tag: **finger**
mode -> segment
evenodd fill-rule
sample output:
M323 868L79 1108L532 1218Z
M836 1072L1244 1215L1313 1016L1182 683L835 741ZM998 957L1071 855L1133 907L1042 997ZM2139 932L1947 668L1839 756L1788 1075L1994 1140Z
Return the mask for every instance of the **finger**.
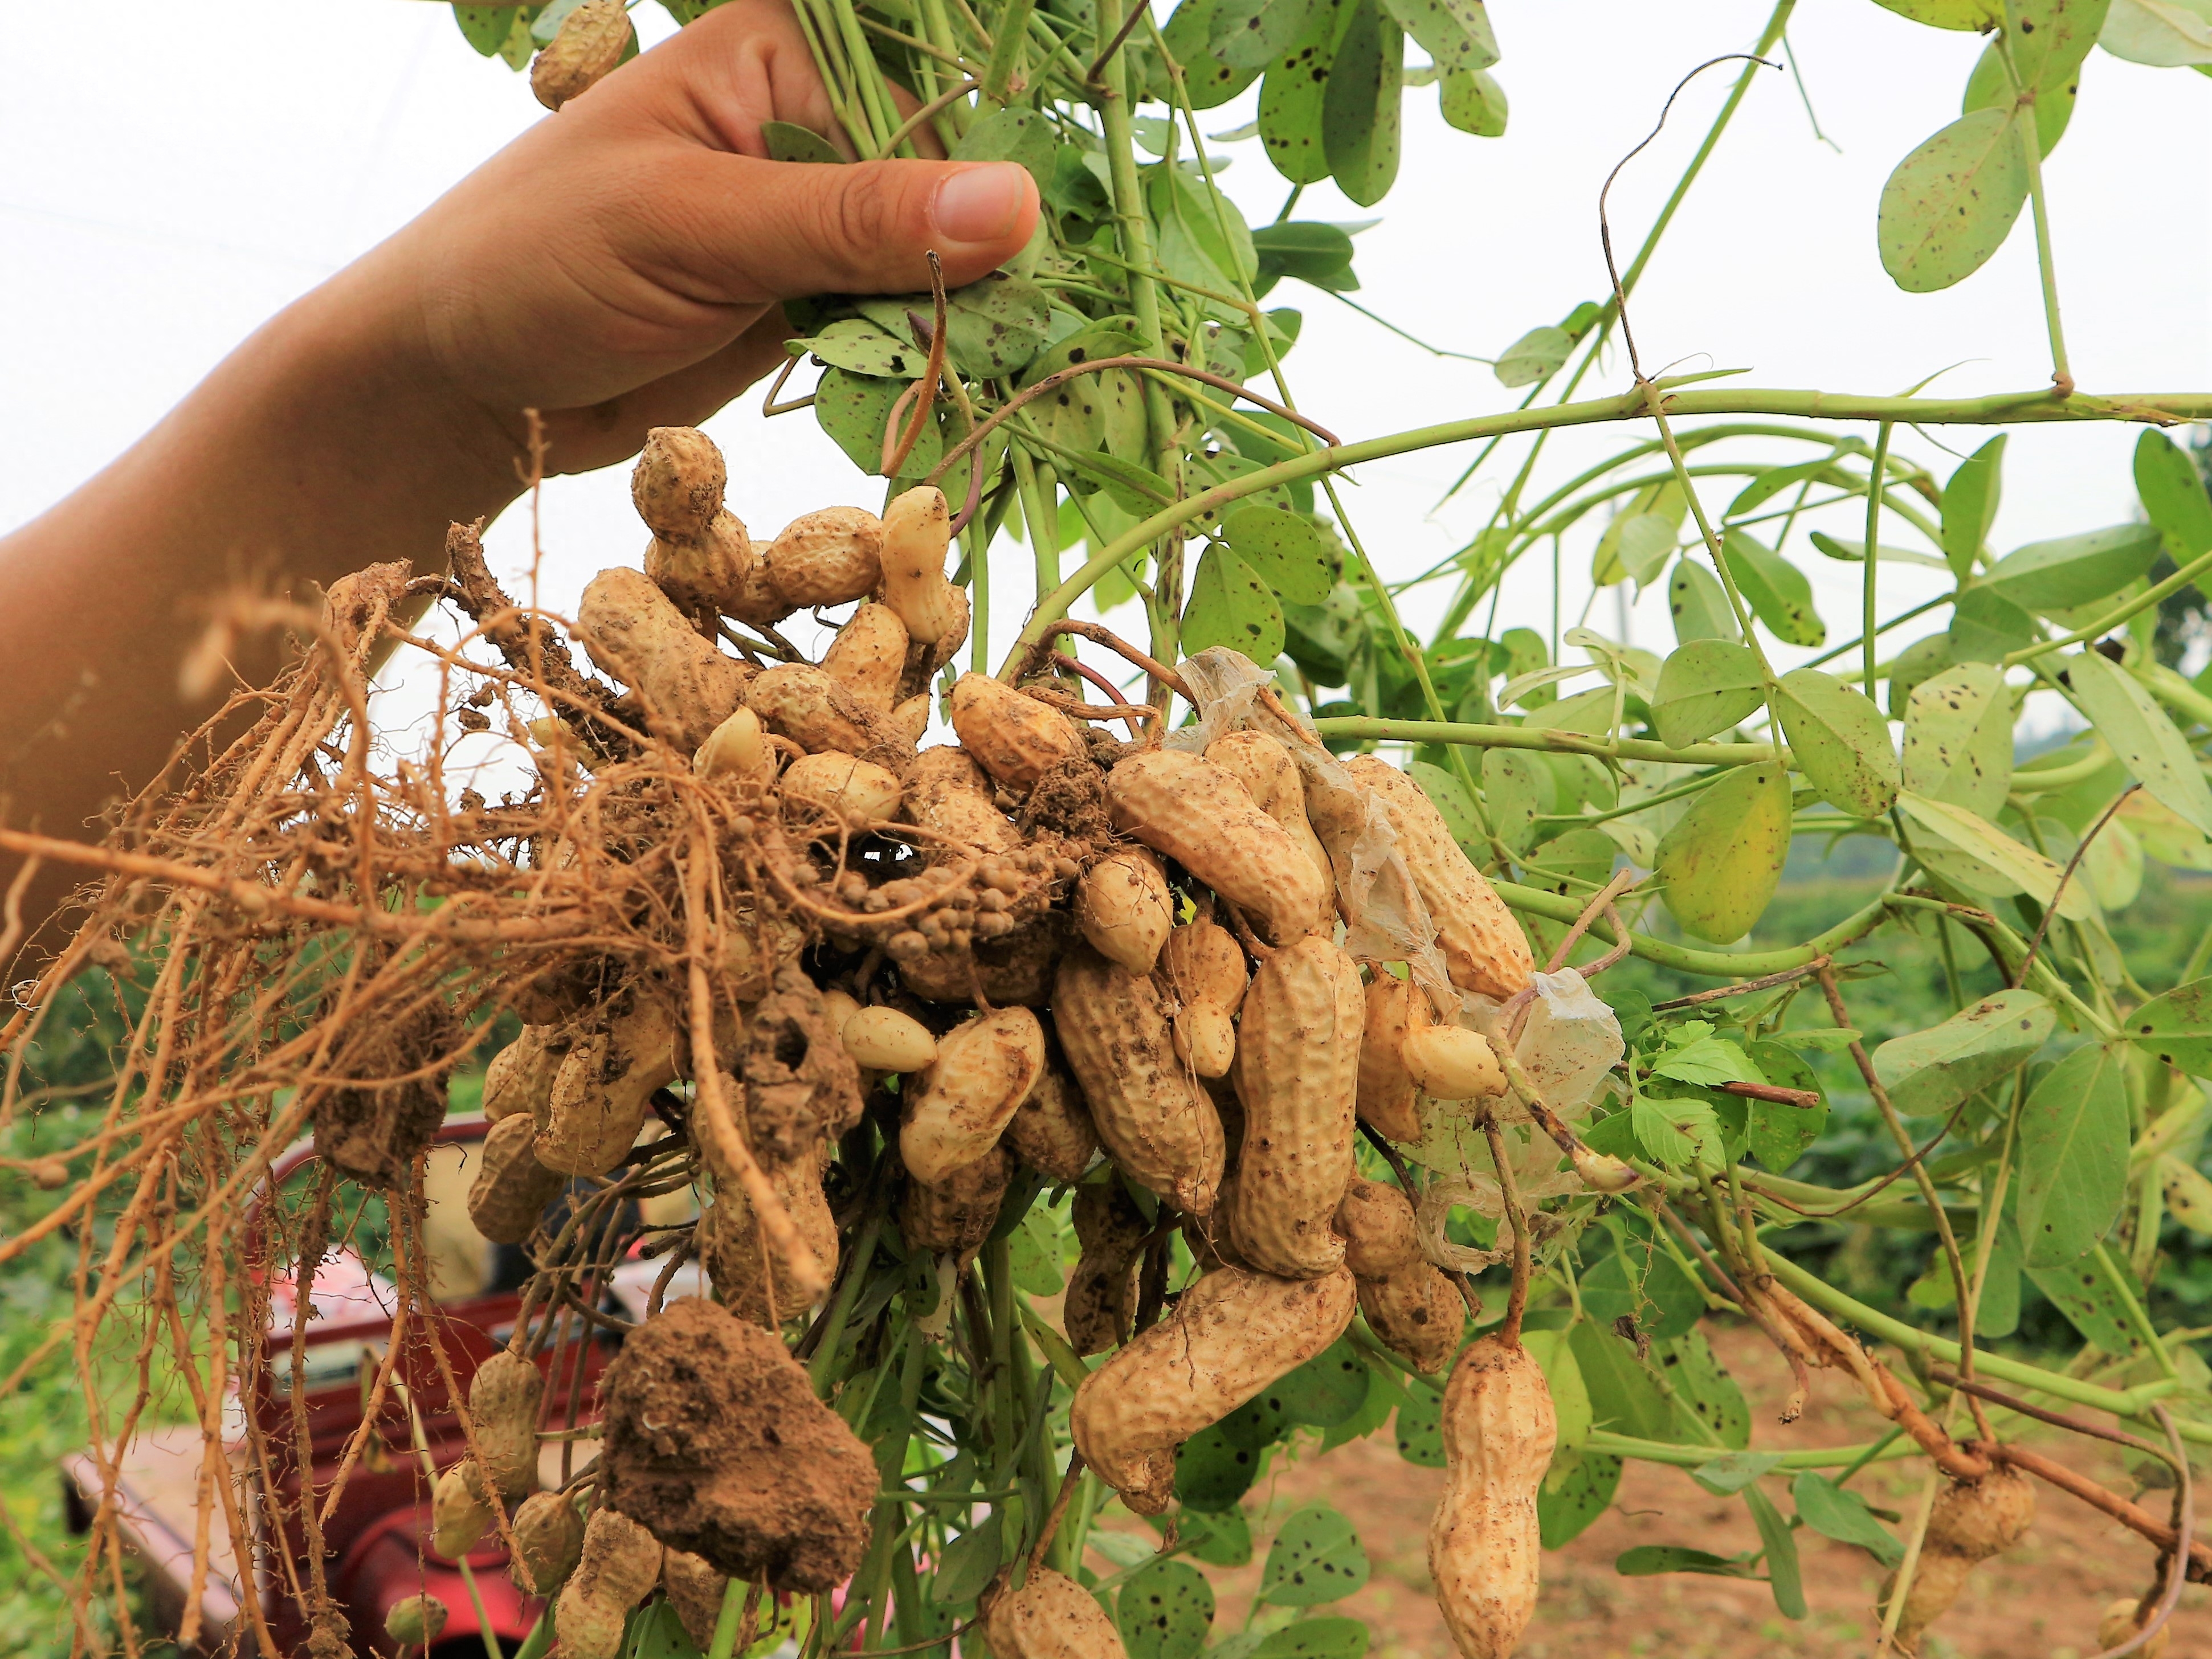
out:
M907 292L929 286L925 250L938 253L949 287L976 281L1021 251L1030 239L1038 212L1037 188L1026 169L1016 164L890 161L842 166L787 164L691 150L670 161L668 176L637 209L653 216L639 231L655 257L688 291L726 303L747 303L832 293Z

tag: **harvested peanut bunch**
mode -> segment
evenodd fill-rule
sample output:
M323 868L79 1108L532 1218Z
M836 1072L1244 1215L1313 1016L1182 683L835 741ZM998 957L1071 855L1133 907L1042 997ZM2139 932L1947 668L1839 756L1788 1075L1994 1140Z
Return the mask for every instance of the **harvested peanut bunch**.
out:
M1999 1466L1977 1481L1954 1480L1937 1493L1930 1512L1921 1553L1895 1628L1895 1640L1906 1652L1919 1652L1922 1634L1954 1603L1975 1565L2015 1546L2035 1518L2035 1490L2027 1477L2009 1467ZM1883 1585L1881 1600L1885 1610L1895 1587L1894 1573Z
M1370 1328L1387 1346L1421 1372L1442 1371L1457 1349L1464 1322L1465 1303L1449 1279L1423 1255L1412 1202L1400 1188L1354 1176L1338 1209L1336 1226L1346 1240L1344 1262L1356 1276L1360 1308Z
M1463 1659L1505 1659L1514 1652L1533 1613L1537 1597L1540 1544L1536 1498L1557 1441L1557 1419L1547 1383L1535 1359L1516 1340L1494 1333L1480 1338L1462 1351L1446 1387L1441 1413L1447 1473L1445 1488L1431 1521L1427 1552L1438 1606Z

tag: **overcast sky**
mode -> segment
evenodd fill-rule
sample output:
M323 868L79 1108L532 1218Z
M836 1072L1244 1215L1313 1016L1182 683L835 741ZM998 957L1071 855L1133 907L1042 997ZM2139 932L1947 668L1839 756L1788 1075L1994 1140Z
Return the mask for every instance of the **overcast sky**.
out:
M543 112L520 76L465 46L446 6L412 0L112 0L37 8L37 72L21 59L0 110L0 307L9 394L0 401L0 530L47 507L130 443L258 323L392 231ZM1978 40L1917 27L1863 0L1802 0L1790 36L1826 145L1788 73L1763 74L1636 296L1633 314L1646 364L1748 368L1734 384L1893 393L1954 364L1935 389L1953 395L2043 385L2050 374L2027 221L1984 270L1942 295L1902 295L1878 267L1874 215L1881 182L1903 154L1954 116ZM1769 8L1764 0L1700 0L1697 5L1493 0L1511 131L1486 142L1444 128L1431 88L1408 92L1405 167L1359 246L1360 301L1436 344L1486 356L1605 289L1595 204L1606 171L1646 132L1675 79L1708 57L1750 46ZM2190 71L2145 70L2096 52L2085 69L2075 123L2047 169L2073 365L2086 391L2209 388L2207 170L2197 155L2212 84ZM1286 283L1269 301L1301 307L1307 327L1288 367L1304 408L1351 438L1509 407L1515 400L1482 366L1427 357L1323 295ZM2027 428L2013 438L1996 542L2002 548L2130 517L2131 428ZM879 504L881 483L860 477L804 414L764 422L752 398L709 423L731 457L732 506L759 537L830 501ZM1360 469L1346 502L1387 575L1404 575L1450 553L1486 516L1521 452L1513 449L1448 507L1433 506L1470 451L1434 451ZM556 483L546 491L547 600L567 607L595 569L641 555L623 468ZM1613 195L1617 246L1633 246L1727 90L1724 68L1686 92L1664 136L1632 165ZM1273 217L1285 188L1249 141L1230 144L1225 187L1255 223ZM1588 428L1555 440L1541 476L1555 481L1649 428ZM1030 599L1027 554L1013 550L995 584L993 639L1002 651ZM1855 632L1856 568L1813 561L1833 641ZM1530 567L1509 583L1505 618L1545 626L1549 572ZM527 560L527 522L511 512L490 537L495 568ZM1564 608L1571 622L1587 597L1588 546L1569 544ZM1638 644L1670 647L1662 590L1630 622ZM1885 611L1924 596L1931 573L1885 570ZM1300 217L1365 218L1325 185L1306 192ZM1249 119L1251 94L1201 118L1216 133ZM1947 471L1950 460L1921 437L1900 433L1899 449ZM1585 394L1626 386L1623 361L1586 381ZM1984 434L1953 428L1928 434L1965 453ZM670 27L649 5L635 14L649 44ZM1590 621L1619 632L1610 598Z

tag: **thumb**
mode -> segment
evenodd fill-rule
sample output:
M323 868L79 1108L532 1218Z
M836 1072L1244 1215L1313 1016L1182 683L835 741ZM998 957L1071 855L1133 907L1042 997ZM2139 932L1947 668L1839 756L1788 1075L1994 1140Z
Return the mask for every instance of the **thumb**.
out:
M734 267L763 300L797 298L827 293L908 292L929 287L926 251L938 253L948 288L976 281L1020 252L1031 236L1038 212L1038 191L1028 170L1015 163L886 160L846 165L784 163L726 155L712 155L713 198L720 205L707 228L711 246L700 248L727 282Z

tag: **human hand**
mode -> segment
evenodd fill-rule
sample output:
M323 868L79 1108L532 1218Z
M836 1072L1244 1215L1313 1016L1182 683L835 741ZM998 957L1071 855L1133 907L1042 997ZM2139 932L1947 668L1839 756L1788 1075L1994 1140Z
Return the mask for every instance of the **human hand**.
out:
M537 408L546 421L549 470L568 473L607 465L635 453L653 425L697 423L782 360L781 300L832 292L908 292L927 287L925 249L939 253L950 287L978 280L1025 246L1038 210L1035 183L1018 165L903 160L808 167L769 161L761 125L773 119L834 131L831 109L787 0L731 0L544 119L331 286L330 301L385 319L441 396L451 399L502 478L524 436L522 409Z

